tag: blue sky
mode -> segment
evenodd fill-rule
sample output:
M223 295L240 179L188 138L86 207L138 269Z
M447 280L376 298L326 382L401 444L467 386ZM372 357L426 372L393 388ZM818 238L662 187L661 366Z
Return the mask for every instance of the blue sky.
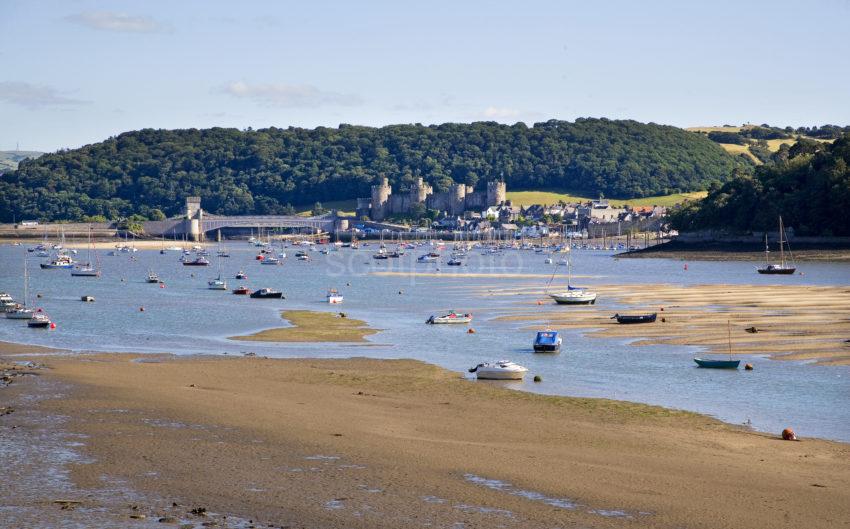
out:
M508 123L595 116L632 119L683 126L748 122L784 125L850 124L850 4L849 0L743 2L625 1L420 2L150 1L42 1L0 0L0 149L51 150L76 147L137 128L335 126L341 123L364 124L466 122L488 119Z

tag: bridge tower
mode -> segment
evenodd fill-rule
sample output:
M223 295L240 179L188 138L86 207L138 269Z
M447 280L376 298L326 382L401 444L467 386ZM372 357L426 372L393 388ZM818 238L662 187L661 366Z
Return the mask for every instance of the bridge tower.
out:
M200 197L186 197L186 229L184 230L188 235L191 240L200 241L203 239L202 223L203 217L203 211L201 208L201 201Z

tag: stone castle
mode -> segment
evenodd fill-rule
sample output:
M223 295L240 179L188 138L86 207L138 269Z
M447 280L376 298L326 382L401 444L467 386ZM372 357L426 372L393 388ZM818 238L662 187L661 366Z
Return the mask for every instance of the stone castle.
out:
M408 213L414 204L422 204L427 208L443 211L452 216L457 216L468 210L481 210L504 203L506 199L506 183L497 181L487 182L486 191L474 191L473 187L462 184L454 184L448 192L434 194L432 186L424 183L422 178L418 178L406 193L393 194L387 178L383 178L381 184L371 186L371 198L359 198L357 202L357 216L367 216L374 221L381 221L392 215Z

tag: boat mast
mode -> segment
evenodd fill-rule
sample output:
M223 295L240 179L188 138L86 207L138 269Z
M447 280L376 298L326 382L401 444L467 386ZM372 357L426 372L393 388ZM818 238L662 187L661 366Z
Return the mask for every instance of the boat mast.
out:
M728 339L728 343L729 357L731 361L732 359L731 336L731 324L730 320L727 320Z
M780 261L783 268L785 267L784 248L783 238L784 234L784 228L782 218L780 215L779 220L779 234L780 256Z
M27 256L25 253L24 258L24 308L29 307L28 298L28 271L27 260Z

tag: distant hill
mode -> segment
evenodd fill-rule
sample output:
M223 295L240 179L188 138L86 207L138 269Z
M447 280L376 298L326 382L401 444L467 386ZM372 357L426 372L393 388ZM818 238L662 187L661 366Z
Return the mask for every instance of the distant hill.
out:
M850 126L843 126L828 125L809 127L775 127L767 124L757 125L747 124L739 127L729 125L715 126L690 127L685 130L703 135L718 143L730 154L738 156L755 165L768 164L786 160L788 149L799 140L830 142L850 131Z
M579 119L573 122L551 120L528 127L524 124L504 125L491 122L433 125L395 125L378 128L344 125L337 128L236 130L232 129L143 130L130 132L82 148L54 153L21 163L18 170L0 176L0 218L80 219L89 216L121 217L137 214L147 217L180 213L186 195L200 196L208 212L223 214L272 214L289 211L288 204L323 203L369 196L371 186L386 176L399 191L421 176L438 191L447 190L454 182L481 187L485 181L503 178L510 189L561 189L592 196L624 199L705 190L710 183L726 181L734 169L746 165L703 136L670 126L603 119Z
M719 230L733 233L773 231L777 229L778 217L782 216L786 227L792 227L797 235L850 236L850 133L830 143L802 139L789 148L787 159L758 167L754 175L742 174L723 184L712 186L706 199L689 202L671 214L671 225L680 231Z
M28 158L35 159L44 154L43 152L33 151L0 151L0 173L11 170L17 169L19 161Z

